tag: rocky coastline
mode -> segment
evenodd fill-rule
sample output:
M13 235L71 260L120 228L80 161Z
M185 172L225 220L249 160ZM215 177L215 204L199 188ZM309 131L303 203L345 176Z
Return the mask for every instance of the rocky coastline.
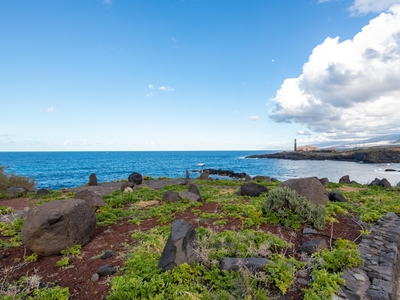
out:
M324 160L345 161L352 162L375 163L400 163L400 147L389 147L385 148L379 147L375 147L371 148L357 149L338 151L285 151L271 154L251 155L244 158L254 158L258 159L271 158L278 159L301 160Z

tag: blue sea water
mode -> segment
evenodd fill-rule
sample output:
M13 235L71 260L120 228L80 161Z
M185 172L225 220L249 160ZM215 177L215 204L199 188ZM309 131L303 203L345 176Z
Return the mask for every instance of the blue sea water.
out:
M95 173L99 182L109 182L115 180L127 179L132 172L138 172L145 176L151 176L156 179L163 176L173 178L184 177L187 169L190 173L190 178L196 178L200 174L191 171L200 169L198 163L205 163L204 168L231 170L235 172L245 172L251 176L266 175L282 181L286 179L316 176L319 178L326 177L333 182L338 182L343 175L349 175L351 180L366 184L377 178L387 178L393 186L400 182L400 172L385 172L385 169L393 169L400 170L400 164L362 164L354 162L322 161L296 161L277 159L245 159L244 157L249 155L271 153L278 151L261 151L143 151L121 152L0 152L0 165L5 166L5 172L28 177L36 179L37 188L43 188L58 189L75 187L87 184L91 173Z

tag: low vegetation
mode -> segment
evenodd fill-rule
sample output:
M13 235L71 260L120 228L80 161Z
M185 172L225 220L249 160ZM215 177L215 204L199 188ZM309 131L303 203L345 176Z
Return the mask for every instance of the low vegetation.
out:
M261 183L269 187L269 193L256 197L238 196L237 191L242 183L238 181L205 181L198 180L194 182L199 188L204 202L191 203L187 201L176 203L161 203L162 196L167 191L179 192L188 189L184 185L168 185L158 191L144 186L136 189L131 193L116 191L104 197L107 205L96 210L97 226L106 226L127 219L129 223L140 224L146 220L155 219L158 225L145 232L139 230L132 232L129 243L124 244L126 249L125 264L118 274L112 277L110 293L106 299L267 299L272 296L287 294L300 274L307 274L312 277L309 286L301 291L305 300L330 299L344 281L341 277L343 271L362 263L357 247L352 241L337 239L332 249L327 249L315 254L307 261L293 251L294 245L280 237L260 229L263 224L280 224L295 231L307 226L322 229L341 215L355 216L372 225L387 212L400 212L400 194L398 188L388 189L360 185L350 186L339 184L328 184L328 191L339 191L350 201L346 202L329 202L326 207L317 207L287 188L278 188L279 182ZM170 224L179 213L190 213L194 216L192 221L199 225L196 229L199 262L191 264L184 264L165 272L156 267L170 232ZM31 279L22 277L19 282L9 283L6 275L0 285L0 299L68 299L69 295L68 289L53 287L42 289L29 283ZM270 260L262 272L252 273L243 266L238 272L221 271L220 263L223 257L266 257ZM0 223L0 235L4 237L0 242L0 247L17 247L21 245L20 233L23 219L16 219L12 224ZM65 250L57 263L61 268L69 268L69 257L74 256L80 258L80 244L73 248ZM34 202L38 205L45 202L73 197L73 194L65 194L61 192L54 192ZM212 212L202 211L202 205L215 204L216 210ZM240 220L237 230L228 229L229 222ZM33 262L38 258L34 254L23 258L24 263ZM8 213L7 208L0 208L1 214ZM40 293L47 293L58 296L44 296ZM224 230L220 231L220 226L226 226Z
M12 173L10 174L6 174L3 166L0 165L0 199L8 197L7 193L7 189L17 186L26 188L29 191L34 191L35 189L36 183L34 179L32 179L22 176L16 175Z

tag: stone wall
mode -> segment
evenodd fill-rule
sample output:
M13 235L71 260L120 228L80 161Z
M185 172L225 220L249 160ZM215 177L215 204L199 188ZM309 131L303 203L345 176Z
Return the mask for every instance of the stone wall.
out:
M364 261L364 266L345 271L343 277L346 281L346 285L341 287L337 295L333 298L339 300L339 299L360 300L366 299L373 300L393 300L398 299L398 288L397 281L399 275L400 264L398 263L400 244L400 219L395 213L388 213L378 221L376 226L371 229L371 234L365 236L359 246L359 251Z

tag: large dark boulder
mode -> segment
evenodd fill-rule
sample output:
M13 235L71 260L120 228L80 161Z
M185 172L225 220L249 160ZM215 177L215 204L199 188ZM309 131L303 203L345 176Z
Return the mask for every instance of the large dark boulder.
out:
M39 198L44 196L50 193L50 190L45 188L40 188L42 189L37 190L35 197L35 198Z
M184 263L190 263L194 261L199 261L199 260L195 252L196 243L197 243L195 231L191 224L183 220L175 220L172 224L171 233L169 237L162 253L161 257L159 261L158 268L165 270L169 270Z
M335 202L348 202L348 200L339 192L332 192L330 193L329 194L329 200Z
M385 178L384 177L381 181L380 179L379 186L386 188L390 188L392 187L389 181Z
M18 197L26 195L29 191L24 187L19 186L15 186L7 189L7 193L9 197Z
M88 185L91 186L97 186L98 184L97 177L95 173L91 173L93 174L90 174L89 178L89 182Z
M177 192L169 191L168 191L164 193L162 199L163 202L173 203L176 202L180 202L182 199Z
M320 181L315 177L309 177L311 178L290 179L281 183L278 187L287 187L291 189L296 191L299 195L305 197L316 205L326 205L329 199L327 191Z
M325 177L318 180L325 186L329 184L330 183L328 178Z
M199 196L201 196L199 188L195 185L194 184L190 184L188 191Z
M376 178L368 185L371 186L380 186L386 188L390 188L392 187L389 181L385 178L384 178L381 180L377 178Z
M103 196L99 194L94 191L90 190L83 190L75 194L74 198L77 199L81 199L86 201L92 207L101 207L106 205L104 200Z
M339 183L345 184L349 184L351 183L349 175L345 175L343 176L339 179Z
M300 249L300 251L305 252L308 254L312 254L316 252L318 252L326 248L328 248L328 246L325 240L323 239L313 239L315 240L308 241L303 244Z
M143 178L142 175L136 172L134 172L129 175L128 180L129 182L134 183L138 185L139 185L143 182Z
M239 195L244 196L248 196L257 197L261 195L263 193L268 193L268 188L262 185L252 182L250 183L243 184L240 188L239 193Z
M92 237L96 224L96 217L93 208L85 201L81 199L70 199L66 200L57 200L46 203L31 209L27 214L26 219L23 224L21 234L22 242L27 248L41 256L49 256L59 254L61 250L67 249L79 244L82 246L86 245Z
M179 193L179 197L182 199L189 199L190 203L200 202L202 201L200 196L189 191L182 191Z

